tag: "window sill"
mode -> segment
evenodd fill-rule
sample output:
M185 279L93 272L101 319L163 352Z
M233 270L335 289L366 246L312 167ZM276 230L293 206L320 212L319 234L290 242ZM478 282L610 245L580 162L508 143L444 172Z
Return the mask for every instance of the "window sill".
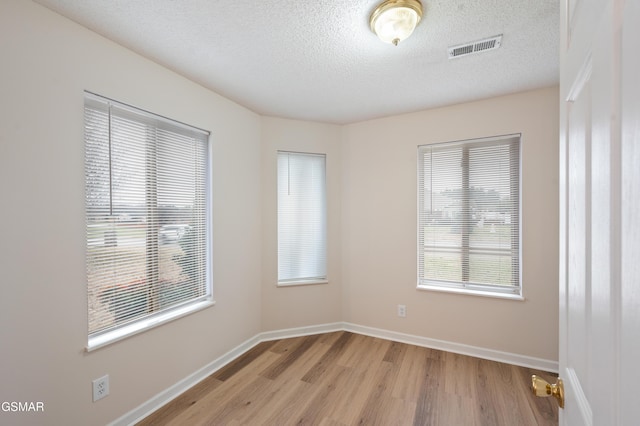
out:
M526 299L520 294L504 293L474 290L462 288L454 288L438 286L422 285L418 284L417 289L419 290L441 292L476 296L512 300L519 301L523 301Z
M166 323L202 310L214 305L216 301L210 300L205 300L182 307L177 308L161 314L137 321L133 323L108 332L103 333L89 338L86 351L90 352L148 330Z
M312 285L323 284L327 284L330 282L326 279L315 279L313 280L307 280L285 281L281 281L277 282L277 287L286 287L295 286Z

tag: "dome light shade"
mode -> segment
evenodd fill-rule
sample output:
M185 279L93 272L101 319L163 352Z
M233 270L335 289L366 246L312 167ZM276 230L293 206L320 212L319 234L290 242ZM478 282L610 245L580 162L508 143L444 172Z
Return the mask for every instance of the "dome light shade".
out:
M422 5L419 0L386 0L375 9L370 18L370 25L371 29L382 41L396 45L410 36L421 19L422 15Z

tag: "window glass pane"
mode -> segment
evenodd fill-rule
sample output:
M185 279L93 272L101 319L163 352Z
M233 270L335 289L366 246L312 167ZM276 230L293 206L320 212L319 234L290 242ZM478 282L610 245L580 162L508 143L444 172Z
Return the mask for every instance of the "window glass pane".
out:
M95 95L86 95L85 102L85 131L88 295L90 336L113 329L187 303L198 302L212 293L207 279L207 258L206 254L208 134Z
M419 232L419 265L418 269L420 285L469 288L503 292L505 287L519 294L519 202L519 135L476 140L419 146L418 178Z
M424 226L424 236L425 246L433 248L455 247L459 248L461 246L462 236L462 224L460 220L460 215L457 214L453 217L441 217L432 220Z
M462 269L461 256L459 252L424 252L424 261L425 279L443 281L459 282L462 278Z
M474 283L489 284L508 286L512 284L512 261L511 256L507 255L481 254L476 254L472 253L469 255L470 271L469 281Z
M290 281L319 280L326 279L326 204L325 155L284 152L278 152L278 282Z

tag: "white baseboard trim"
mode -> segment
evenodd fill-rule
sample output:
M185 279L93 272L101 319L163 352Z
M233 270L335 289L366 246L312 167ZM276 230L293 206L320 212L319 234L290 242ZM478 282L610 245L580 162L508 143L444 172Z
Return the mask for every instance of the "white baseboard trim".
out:
M344 323L344 330L356 333L415 345L425 347L486 359L550 372L558 373L559 368L558 362L544 359L479 347L458 343L429 338L392 331L380 329L348 323Z
M257 337L259 338L260 342L295 337L332 332L345 330L344 327L344 323L340 322L294 328L277 330L260 333Z
M451 352L546 371L558 373L559 369L559 362L500 351L397 332L344 322L326 324L262 332L249 339L197 371L158 394L146 402L109 424L111 426L119 426L132 425L146 417L249 350L261 342L338 331L347 331L359 334Z

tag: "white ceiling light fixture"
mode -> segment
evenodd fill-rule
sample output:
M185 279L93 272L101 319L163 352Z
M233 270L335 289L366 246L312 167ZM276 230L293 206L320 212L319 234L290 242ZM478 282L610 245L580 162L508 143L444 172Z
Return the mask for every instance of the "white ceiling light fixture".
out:
M370 17L370 25L371 29L382 41L396 45L410 36L421 19L422 15L422 3L418 0L386 0L376 8Z

